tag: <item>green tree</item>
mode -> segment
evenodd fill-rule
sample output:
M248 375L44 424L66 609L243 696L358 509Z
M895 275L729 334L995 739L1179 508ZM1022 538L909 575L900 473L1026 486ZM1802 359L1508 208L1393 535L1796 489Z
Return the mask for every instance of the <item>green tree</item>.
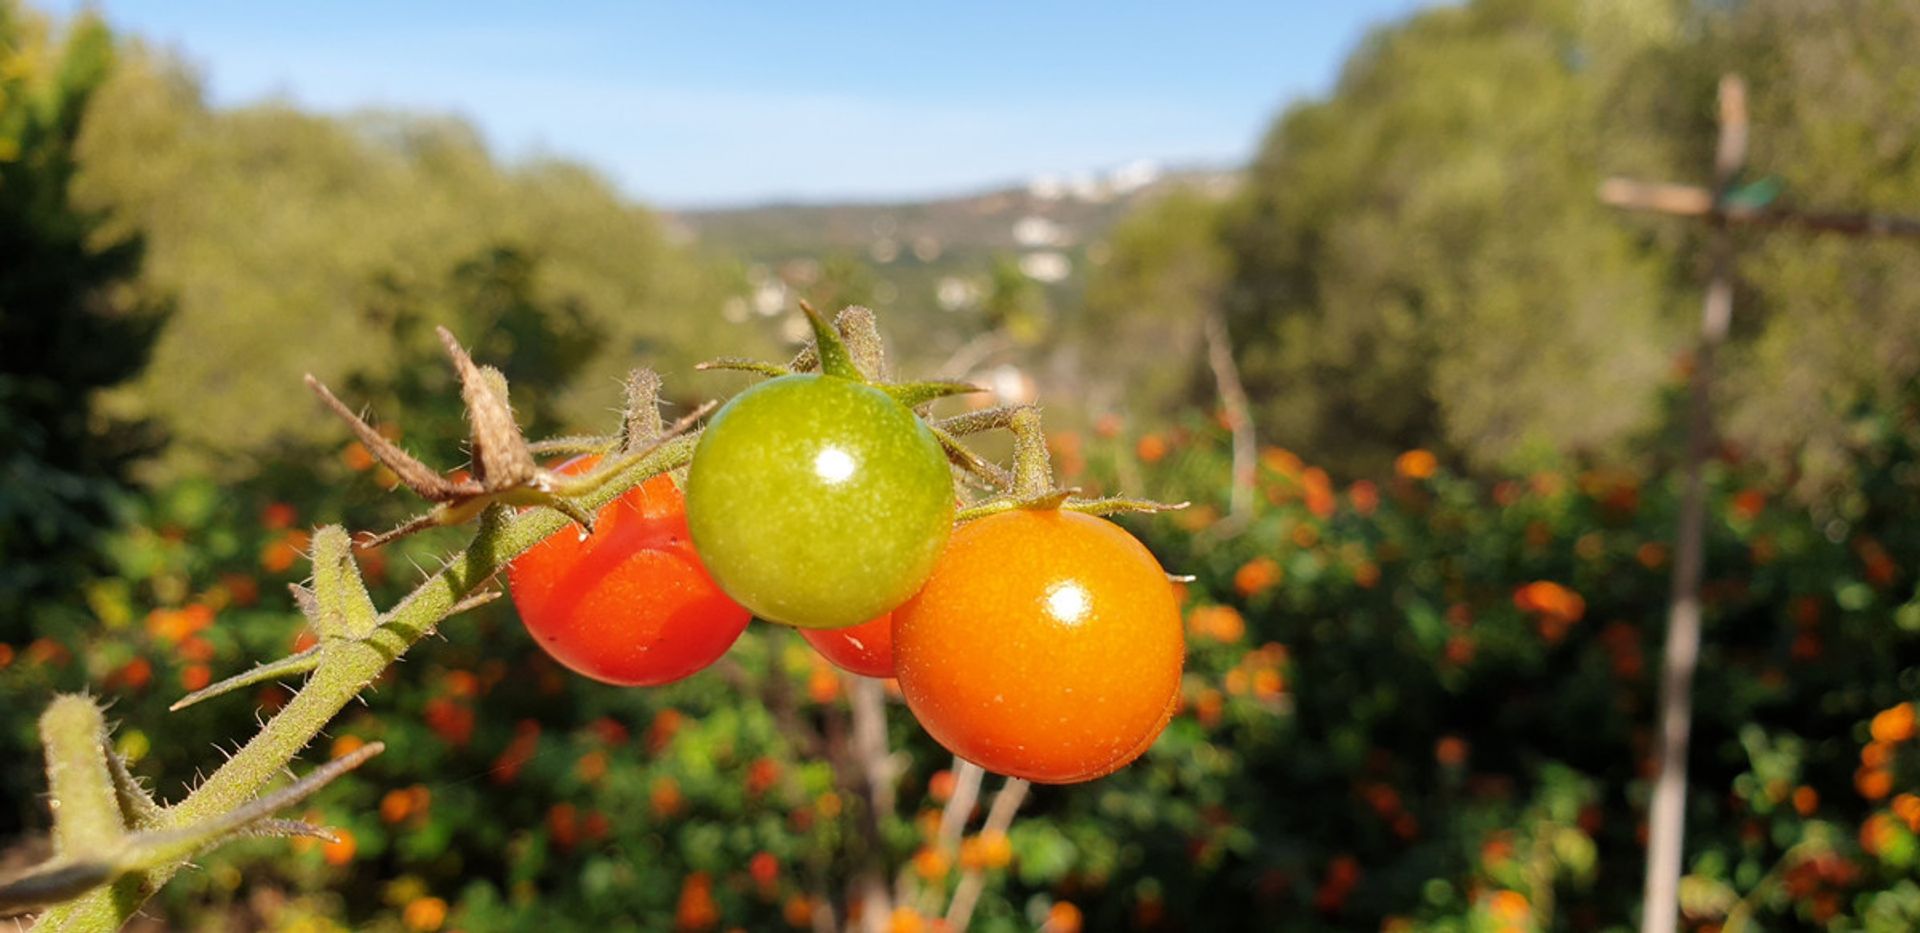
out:
M274 444L319 439L310 400L286 374L389 373L403 361L385 335L371 332L361 311L398 293L450 324L492 325L469 301L491 302L461 270L478 260L513 278L520 299L559 315L547 323L565 333L592 334L598 353L542 413L575 425L593 424L618 401L620 377L635 358L651 359L663 372L687 372L697 360L753 348L756 331L726 324L720 316L726 287L703 259L672 242L657 216L622 199L603 178L577 165L550 160L505 164L495 159L471 127L453 119L377 113L327 118L272 104L229 110L210 107L196 83L167 59L134 48L100 94L101 115L80 139L82 196L115 206L114 229L145 231L152 251L141 287L177 296L178 309L145 377L110 399L118 411L150 415L168 426L177 440L156 477L211 471L226 478L243 477ZM532 261L516 273L510 256L476 259L505 247ZM676 379L669 392L692 392L699 383ZM547 352L522 340L512 354Z
M1106 240L1107 258L1090 276L1073 336L1077 342L1101 348L1103 362L1090 397L1114 399L1135 415L1168 414L1189 409L1194 399L1214 396L1212 381L1200 377L1204 317L1217 311L1226 285L1230 258L1222 242L1221 225L1225 202L1196 190L1178 190L1143 206L1117 226Z
M164 316L159 305L132 297L127 286L140 270L144 242L137 236L103 236L101 215L78 206L69 193L76 167L75 145L114 59L113 39L99 21L83 17L56 39L45 23L8 2L0 2L0 257L0 432L7 440L0 452L0 641L22 641L50 613L74 602L81 581L99 564L98 538L113 526L131 462L158 446L151 425L105 417L95 404L96 392L131 380L141 371Z
M1641 83L1660 85L1667 72L1643 69L1680 33L1676 9L1661 0L1596 6L1559 0L1487 0L1429 11L1375 34L1351 60L1331 97L1295 108L1275 124L1251 170L1247 195L1228 235L1235 259L1231 321L1250 389L1263 404L1263 432L1348 469L1372 468L1409 445L1437 445L1477 464L1515 463L1543 450L1605 451L1646 429L1658 415L1658 387L1674 349L1672 261L1595 202L1593 191L1603 172L1662 164L1662 125L1637 91Z

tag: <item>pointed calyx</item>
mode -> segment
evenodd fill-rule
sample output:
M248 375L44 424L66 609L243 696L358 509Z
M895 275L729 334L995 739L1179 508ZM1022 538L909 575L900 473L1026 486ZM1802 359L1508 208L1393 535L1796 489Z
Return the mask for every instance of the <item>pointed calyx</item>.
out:
M934 400L955 395L976 393L986 391L981 387L966 383L942 381L926 381L922 382L879 384L875 386L906 407L916 409Z
M801 301L800 306L813 330L815 351L821 372L826 375L863 381L867 381L867 377L860 369L839 331L825 316L806 301Z
M1033 407L1021 407L1010 413L1008 426L1014 437L1014 497L1024 500L1049 495L1052 480L1050 459L1038 409Z
M630 373L625 385L625 411L619 445L621 452L630 452L657 439L663 431L664 425L659 410L662 381L660 376L651 369L639 368Z
M350 537L342 526L327 526L318 530L313 537L313 596L316 610L311 619L315 632L322 638L359 638L372 631L377 624L378 612L367 589L352 551Z
M1060 510L1103 516L1126 512L1158 512L1185 508L1187 503L1167 504L1144 499L1122 498L1081 499L1079 488L1053 486L1050 459L1039 408L1024 405L988 409L937 421L930 426L948 453L949 460L968 474L1009 490L1005 494L958 509L955 520L962 523L1016 509L1043 511ZM1014 463L1010 478L996 466L980 460L957 441L957 436L1005 427L1015 436Z

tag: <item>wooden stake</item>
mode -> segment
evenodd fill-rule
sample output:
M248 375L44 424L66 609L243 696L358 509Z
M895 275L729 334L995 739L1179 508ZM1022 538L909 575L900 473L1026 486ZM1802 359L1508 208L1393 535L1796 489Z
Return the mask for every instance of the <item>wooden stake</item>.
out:
M1684 841L1687 766L1692 710L1692 686L1700 648L1704 521L1704 467L1713 446L1711 395L1715 355L1728 333L1732 306L1731 245L1724 217L1715 217L1712 239L1712 271L1705 298L1695 361L1691 376L1684 491L1676 534L1675 563L1660 689L1658 767L1650 816L1649 856L1644 889L1643 933L1674 933L1678 918L1678 889ZM1726 76L1719 85L1719 138L1715 162L1716 189L1725 190L1744 164L1747 145L1747 119L1744 84L1736 76Z

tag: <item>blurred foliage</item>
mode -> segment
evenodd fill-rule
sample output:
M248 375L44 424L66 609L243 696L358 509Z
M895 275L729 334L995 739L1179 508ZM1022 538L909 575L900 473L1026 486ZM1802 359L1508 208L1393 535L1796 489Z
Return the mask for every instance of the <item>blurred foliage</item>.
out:
M1749 77L1753 116L1752 177L1779 179L1783 205L1914 212L1920 201L1920 124L1906 96L1920 69L1909 52L1920 35L1920 7L1899 1L1809 5L1785 0L1709 3L1651 0L1598 4L1564 0L1484 0L1425 11L1379 31L1354 55L1331 96L1293 108L1274 125L1223 228L1233 267L1224 300L1263 434L1318 453L1339 474L1377 471L1399 450L1419 444L1470 468L1525 469L1571 454L1630 464L1662 420L1659 378L1676 365L1698 309L1700 232L1692 222L1624 216L1598 205L1595 187L1608 174L1702 183L1711 159L1715 78L1725 70ZM1920 373L1920 331L1912 243L1868 243L1789 232L1746 231L1725 411L1731 441L1775 459L1807 491L1829 491L1850 479L1844 411L1898 393ZM1122 266L1095 277L1088 294L1156 288ZM1160 249L1181 249L1173 229L1161 232Z
M1162 430L1114 424L1053 438L1060 478L1098 491L1123 487L1198 502L1193 513L1135 523L1168 567L1197 575L1184 596L1191 649L1180 714L1142 762L1098 783L1036 790L999 861L984 840L959 854L990 869L978 929L1032 929L1062 902L1076 905L1089 929L1607 930L1631 921L1640 881L1655 689L1676 488L1629 471L1548 469L1487 484L1449 472L1425 449L1400 453L1392 474L1344 485L1278 447L1262 451L1257 515L1245 533L1221 541L1207 529L1226 501L1227 438L1214 423ZM501 604L451 622L330 730L316 757L380 738L391 750L318 799L310 816L348 830L343 845L245 843L178 879L152 908L174 924L382 929L650 926L781 928L845 900L849 867L838 857L863 799L845 781L845 683L788 630L757 624L720 665L668 689L620 690L572 677L546 659ZM1856 412L1851 455L1878 465L1842 511L1820 514L1799 506L1754 463L1722 458L1712 465L1706 651L1702 661L1685 892L1695 922L1718 925L1739 911L1760 928L1906 929L1920 918L1913 876L1920 832L1920 763L1911 704L1920 687L1920 534L1908 519L1920 485L1920 397L1894 410ZM169 715L163 707L187 689L288 649L302 634L282 585L302 575L306 524L343 515L355 527L381 527L407 505L352 446L284 466L288 499L266 493L272 477L234 488L188 480L154 495L112 549L119 572L87 593L94 620L6 648L0 706L25 710L53 689L87 686L116 700L117 741L165 796L289 691L273 685ZM948 759L894 702L888 725L903 771L901 807L881 824L908 903L936 904L958 867L928 853ZM459 531L392 544L366 560L380 600L392 601ZM33 801L28 717L9 717L9 800Z
M155 479L202 472L244 477L282 441L307 442L338 434L311 418L311 401L286 374L307 371L336 382L349 374L394 372L401 362L366 312L399 297L472 343L514 339L507 335L483 336L504 310L489 303L509 299L561 310L571 349L548 350L521 340L510 350L509 366L528 353L597 351L564 391L540 403L557 419L582 424L619 403L619 379L634 358L679 372L703 357L763 350L768 334L722 323L719 310L733 284L720 267L672 242L655 215L622 199L604 180L578 165L544 160L502 166L469 126L454 120L371 113L342 118L311 115L277 104L214 110L180 65L135 45L100 90L79 144L78 197L110 209L115 231L142 231L150 248L141 287L177 298L177 310L144 377L113 397L113 411L153 416L176 438ZM494 287L512 290L511 299L473 293ZM695 387L672 382L667 391L688 397Z
M51 35L46 23L6 2L0 2L0 253L6 268L0 279L0 464L0 640L24 640L39 617L68 602L90 571L104 569L96 539L116 523L130 463L157 443L150 425L104 417L96 404L96 392L133 378L144 365L164 308L128 294L144 248L139 235L106 236L99 214L76 205L69 195L83 113L113 67L114 49L105 28L92 19L79 19L59 36Z
M1222 242L1223 201L1190 189L1177 190L1147 203L1115 227L1105 240L1107 260L1091 278L1070 339L1073 343L1101 347L1105 365L1089 368L1090 396L1136 416L1167 415L1188 408L1193 398L1212 395L1213 381L1197 379L1202 335L1201 320L1219 306L1229 270L1229 255Z

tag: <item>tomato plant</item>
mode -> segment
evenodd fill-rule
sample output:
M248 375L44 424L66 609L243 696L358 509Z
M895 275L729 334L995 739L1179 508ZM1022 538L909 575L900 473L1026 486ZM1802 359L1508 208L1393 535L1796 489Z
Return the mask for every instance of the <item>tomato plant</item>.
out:
M750 613L717 588L692 547L683 496L670 475L659 474L599 510L593 534L584 538L565 527L515 559L508 568L510 592L524 624L537 643L561 664L588 677L617 685L658 685L677 680L707 667L727 651L749 623ZM588 456L569 461L559 472L574 475L590 470L599 458Z
M888 613L865 623L837 629L800 629L801 634L818 653L840 669L864 676L883 679L894 678L895 670L892 633L892 614Z
M1067 511L1019 509L985 517L958 529L925 587L895 612L893 633L898 682L912 712L933 737L956 754L993 772L1054 784L1085 781L1113 772L1145 751L1170 717L1178 692L1185 642L1173 588L1151 553L1123 529L1100 518Z
M797 374L772 379L740 393L717 413L702 435L689 468L687 514L695 546L722 590L762 618L805 628L835 628L859 624L892 610L924 583L949 535L953 516L953 482L940 443L910 409L876 387L833 375Z

